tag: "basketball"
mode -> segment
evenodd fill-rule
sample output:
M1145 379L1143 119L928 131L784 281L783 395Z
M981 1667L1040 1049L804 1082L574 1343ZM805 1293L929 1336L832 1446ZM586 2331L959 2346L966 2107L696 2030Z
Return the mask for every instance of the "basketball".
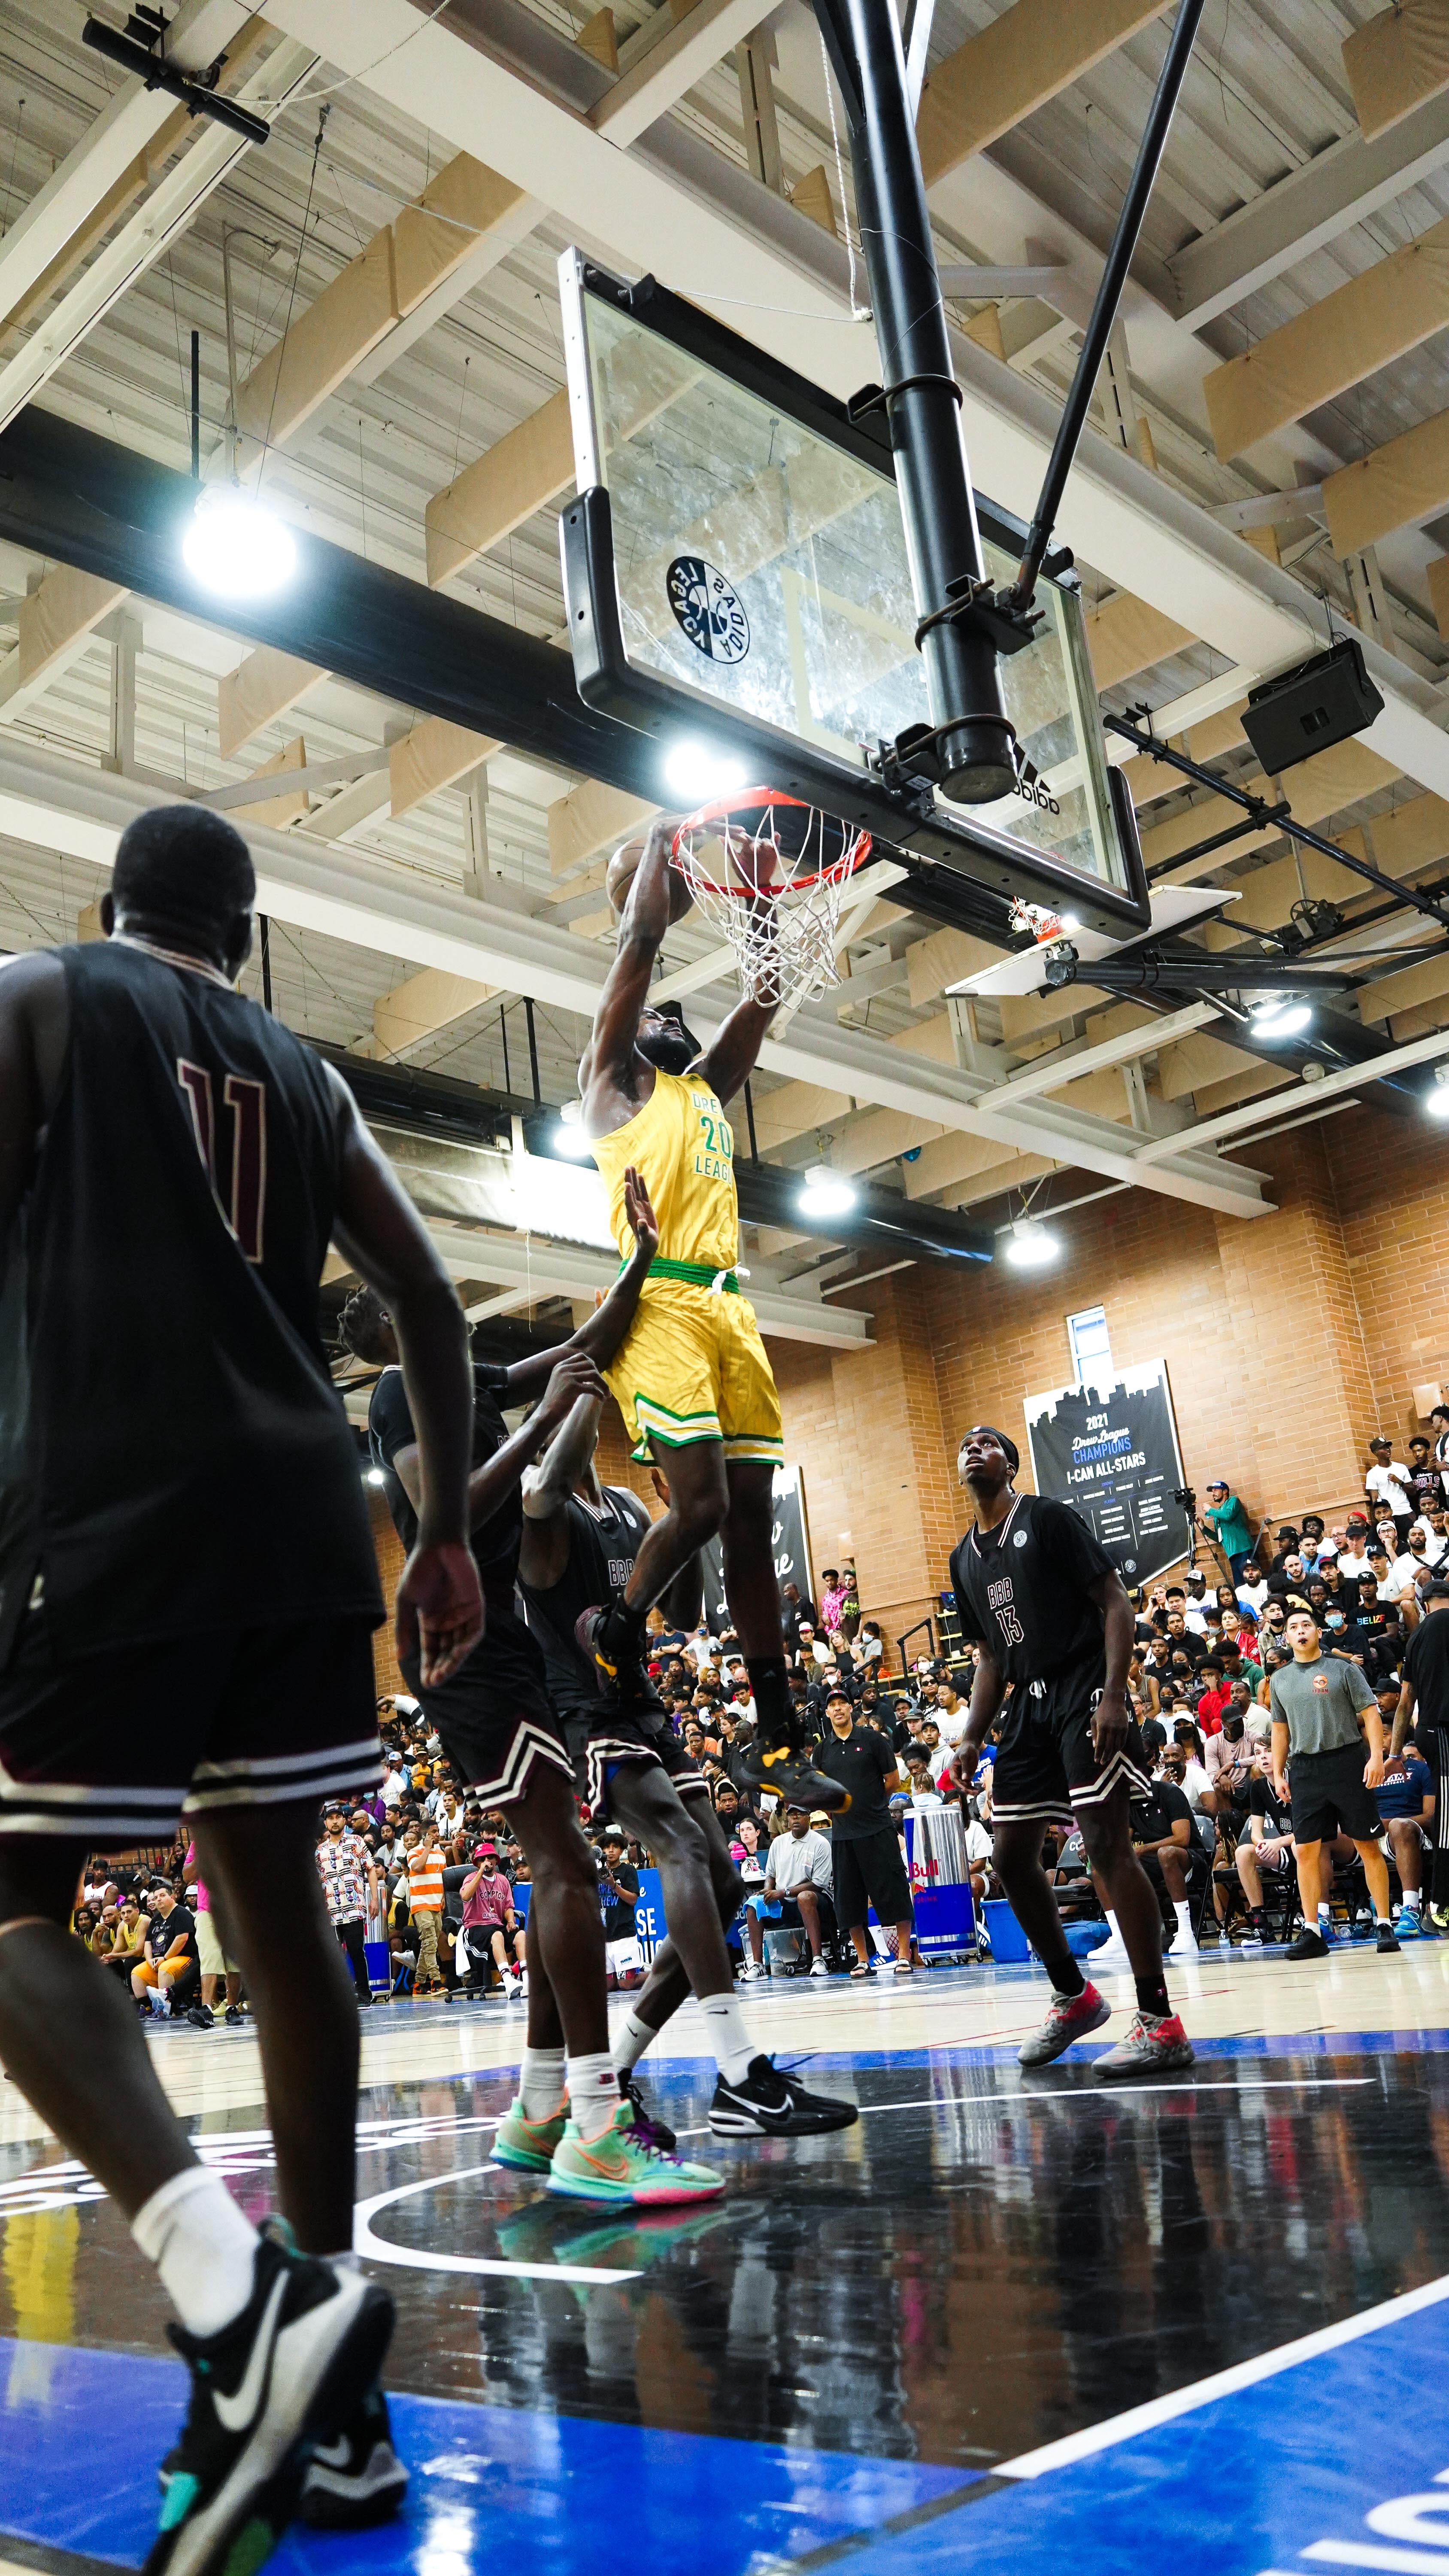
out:
M646 844L641 837L620 845L610 859L605 880L607 897L616 918L622 915L636 871L643 857ZM688 886L677 868L671 866L669 883L670 893L670 925L674 925L692 908L693 898Z

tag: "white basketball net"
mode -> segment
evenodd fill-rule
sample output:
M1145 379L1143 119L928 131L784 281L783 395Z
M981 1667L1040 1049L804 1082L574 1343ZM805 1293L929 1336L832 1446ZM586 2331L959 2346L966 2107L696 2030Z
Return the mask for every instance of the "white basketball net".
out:
M794 1007L840 980L835 946L846 885L869 855L872 836L776 792L753 788L699 809L675 833L672 857L707 925L734 950L744 993L766 1007Z

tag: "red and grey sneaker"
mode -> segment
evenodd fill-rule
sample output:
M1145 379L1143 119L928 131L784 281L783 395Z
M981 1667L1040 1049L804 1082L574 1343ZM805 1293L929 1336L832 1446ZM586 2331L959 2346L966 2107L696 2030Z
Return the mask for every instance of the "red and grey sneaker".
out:
M1087 1982L1080 1993L1071 1997L1054 1992L1046 2017L1038 2030L1019 2049L1017 2062L1028 2069L1053 2063L1074 2042L1101 2027L1111 2017L1112 2007L1093 1984Z
M742 1754L736 1775L742 1784L776 1794L785 1804L811 1812L818 1809L831 1813L843 1813L851 1804L850 1795L838 1781L816 1769L806 1751L784 1744L768 1748L758 1739Z
M1108 2081L1189 2069L1195 2062L1193 2050L1177 2014L1158 2019L1140 2008L1136 2013L1123 2040L1095 2062L1095 2076Z

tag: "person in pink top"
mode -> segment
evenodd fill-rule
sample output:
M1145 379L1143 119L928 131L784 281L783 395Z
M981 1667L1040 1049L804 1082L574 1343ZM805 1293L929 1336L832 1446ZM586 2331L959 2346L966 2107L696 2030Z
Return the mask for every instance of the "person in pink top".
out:
M183 1864L183 1877L190 1894L196 1925L202 2010L214 2015L219 1984L224 1981L226 1996L226 2023L235 2027L246 2021L242 2006L242 1979L240 1969L227 1956L209 1891L199 1877L195 1843L189 1843Z
M507 1944L511 1938L521 1950L510 1880L497 1866L496 1847L489 1841L475 1846L473 1870L461 1885L464 1930L467 1935L471 1975L490 1948L506 1993L515 1995L523 1989L520 1968L509 1961Z

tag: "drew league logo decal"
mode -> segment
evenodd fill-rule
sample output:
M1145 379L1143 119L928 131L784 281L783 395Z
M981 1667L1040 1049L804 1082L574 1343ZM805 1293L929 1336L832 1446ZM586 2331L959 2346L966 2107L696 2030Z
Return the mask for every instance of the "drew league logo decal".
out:
M730 666L743 660L750 649L750 624L738 595L724 574L697 555L682 555L670 563L666 578L670 609L687 640L703 657Z

